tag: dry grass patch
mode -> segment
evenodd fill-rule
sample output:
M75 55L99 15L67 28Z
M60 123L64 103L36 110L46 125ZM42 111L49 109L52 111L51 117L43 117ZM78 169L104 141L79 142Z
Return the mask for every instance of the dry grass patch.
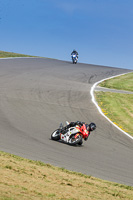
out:
M34 56L21 54L10 52L0 51L0 58L13 57L36 57Z
M101 180L93 177L84 175L79 173L69 171L62 168L58 168L41 162L33 161L25 159L9 154L0 151L0 200L7 200L34 199L64 199L75 200L82 199L82 200L86 199L90 200L103 199L107 199L111 200L118 199L133 199L133 187L127 186L122 185Z

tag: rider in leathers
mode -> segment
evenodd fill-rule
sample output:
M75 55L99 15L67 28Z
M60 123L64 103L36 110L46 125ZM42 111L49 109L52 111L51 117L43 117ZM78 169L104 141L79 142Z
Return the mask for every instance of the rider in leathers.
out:
M94 123L87 124L84 122L78 121L76 122L72 122L66 126L62 128L62 133L65 134L68 128L73 127L77 125L81 127L82 127L84 123L86 127L87 132L88 130L88 134L85 139L86 140L87 140L90 134L90 132L96 129L96 124Z
M74 53L77 57L78 59L78 52L76 50L72 50L74 51L71 53L71 57Z

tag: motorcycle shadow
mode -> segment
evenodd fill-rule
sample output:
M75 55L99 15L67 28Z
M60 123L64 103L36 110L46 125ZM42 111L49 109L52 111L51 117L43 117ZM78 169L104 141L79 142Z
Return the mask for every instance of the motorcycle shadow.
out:
M83 147L83 143L82 145L77 144L73 145L61 140L56 140L58 141L54 140L53 140L50 138L51 141L57 142L63 144L73 147L77 147L82 148Z

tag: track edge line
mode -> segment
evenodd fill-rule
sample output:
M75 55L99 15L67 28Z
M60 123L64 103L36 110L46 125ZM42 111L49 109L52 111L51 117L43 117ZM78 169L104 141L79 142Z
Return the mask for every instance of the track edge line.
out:
M124 131L110 120L102 111L100 107L99 108L98 104L95 99L94 94L95 87L100 83L104 81L105 80L111 79L116 77L124 75L129 73L133 73L132 72L129 72L121 74L118 75L103 79L95 83L91 88L90 93L92 98L92 102L94 103L98 110L100 114L104 117L113 125L122 132L126 135L131 139L133 139L133 137L126 132Z

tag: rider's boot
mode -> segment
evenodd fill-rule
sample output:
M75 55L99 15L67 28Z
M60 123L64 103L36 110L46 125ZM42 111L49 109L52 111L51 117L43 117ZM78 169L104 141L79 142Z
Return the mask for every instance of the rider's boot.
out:
M65 126L63 129L62 127L61 133L64 134L68 131L67 130Z
M64 134L67 132L67 128L63 126L63 122L62 124L61 122L59 128L61 133Z
M69 123L67 126L63 127L61 131L62 131L62 134L65 134L71 126Z
M59 129L63 129L63 123L60 123Z

